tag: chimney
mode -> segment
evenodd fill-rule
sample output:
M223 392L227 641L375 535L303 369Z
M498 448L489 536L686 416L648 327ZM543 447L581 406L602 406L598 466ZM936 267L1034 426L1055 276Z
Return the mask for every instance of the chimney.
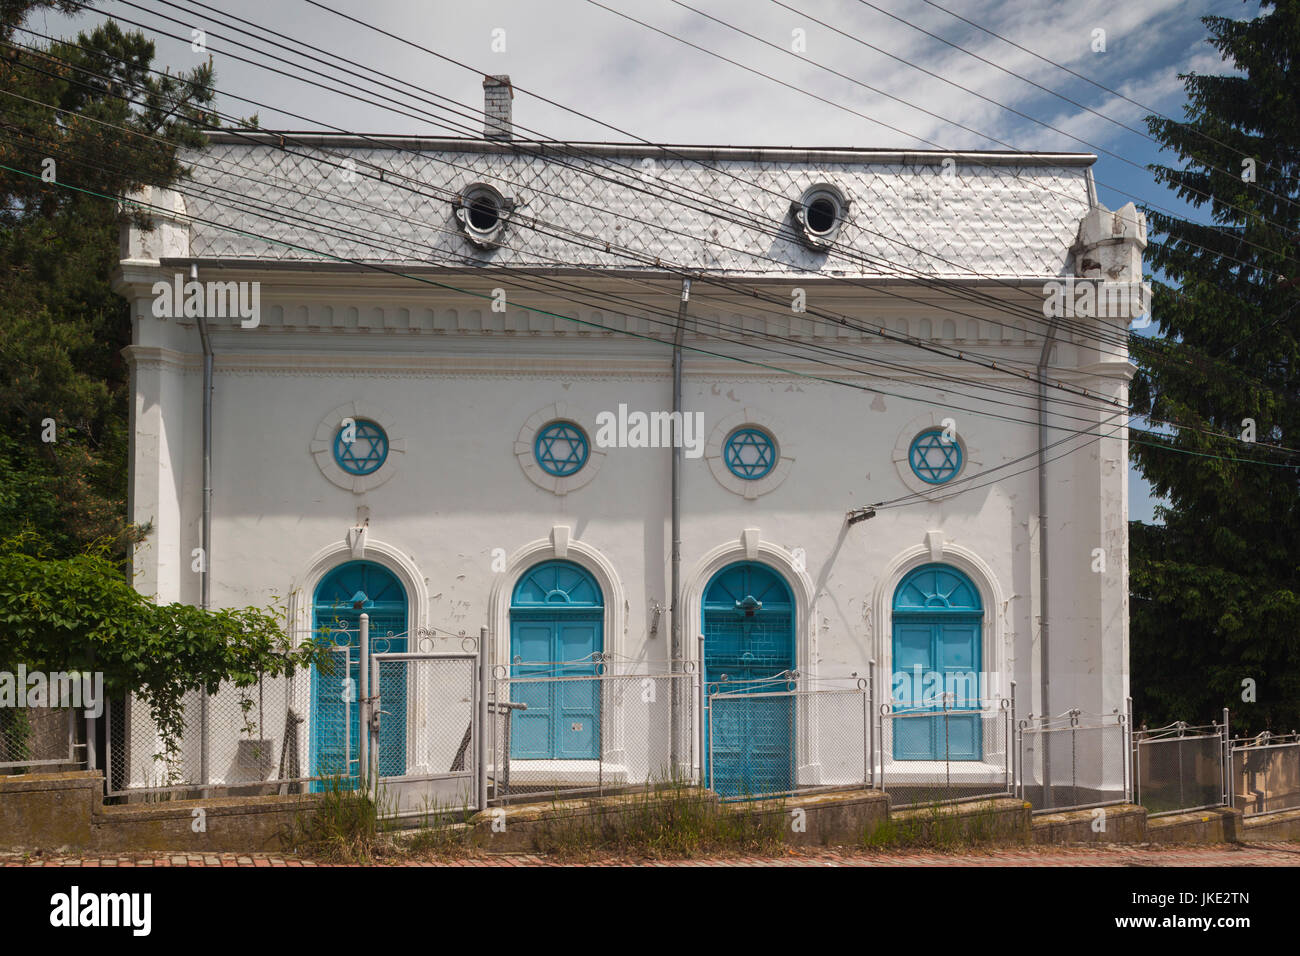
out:
M484 138L509 140L512 136L512 109L513 89L508 75L492 75L484 77Z

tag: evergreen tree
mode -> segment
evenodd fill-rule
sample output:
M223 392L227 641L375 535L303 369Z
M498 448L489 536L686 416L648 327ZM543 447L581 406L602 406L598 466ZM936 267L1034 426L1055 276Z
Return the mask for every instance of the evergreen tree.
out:
M109 536L124 544L128 438L128 370L120 351L131 341L131 321L127 303L111 291L110 280L119 255L119 230L125 213L113 202L90 194L123 195L147 185L168 186L185 174L176 154L179 146L202 146L201 128L216 124L206 111L214 96L210 63L179 76L151 74L154 46L141 33L125 33L112 21L70 40L37 47L36 39L17 28L41 8L70 11L78 5L59 0L0 0L0 166L0 220L0 528L32 528L61 556L76 553L90 541Z
M1265 3L1251 21L1205 16L1211 42L1226 60L1223 74L1183 76L1188 101L1184 121L1148 116L1148 129L1179 163L1151 166L1158 180L1208 215L1209 222L1197 222L1146 209L1153 235L1148 262L1170 280L1154 286L1153 314L1161 335L1142 361L1131 392L1135 411L1240 437L1227 441L1186 427L1173 430L1166 443L1132 444L1132 458L1169 507L1158 509L1163 525L1131 524L1132 686L1138 720L1205 722L1229 706L1239 729L1286 731L1300 724L1300 456L1267 451L1259 442L1300 448L1300 187L1300 0Z

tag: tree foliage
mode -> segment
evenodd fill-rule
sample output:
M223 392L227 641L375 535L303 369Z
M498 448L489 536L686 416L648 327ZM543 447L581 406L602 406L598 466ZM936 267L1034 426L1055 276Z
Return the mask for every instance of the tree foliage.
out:
M1182 426L1158 447L1133 444L1133 460L1168 506L1158 510L1164 525L1131 525L1132 684L1138 718L1157 723L1180 719L1203 723L1227 705L1243 730L1284 730L1300 725L1300 458L1262 445L1300 446L1300 241L1300 20L1300 0L1282 0L1251 20L1204 17L1211 41L1226 61L1224 74L1183 76L1187 99L1185 120L1148 117L1148 130L1179 162L1151 167L1158 180L1205 213L1202 223L1147 208L1154 237L1147 251L1150 264L1170 279L1155 285L1153 311L1161 333L1132 383L1135 411L1240 437L1254 420L1256 443L1220 438ZM1254 683L1256 701L1243 700L1246 680Z
M291 649L279 611L248 608L208 612L187 604L156 604L134 589L102 547L68 558L53 558L33 533L0 540L0 670L14 672L20 662L30 670L102 672L106 694L120 696L131 691L145 700L170 754L184 731L184 695L193 690L215 693L222 684L251 687L264 676L277 677L293 668L314 664L321 651L313 641Z
M0 526L36 529L61 555L70 556L106 534L120 540L124 533L128 444L128 370L121 351L132 340L129 307L111 288L124 212L115 203L92 194L123 196L148 185L166 187L185 175L177 147L202 145L201 128L217 124L207 111L214 95L210 63L179 76L152 74L153 44L139 33L125 33L112 21L71 39L36 48L36 39L17 29L31 12L42 8L71 9L76 5L48 0L0 0L0 146L0 165L22 172L0 169ZM55 441L46 440L52 420Z

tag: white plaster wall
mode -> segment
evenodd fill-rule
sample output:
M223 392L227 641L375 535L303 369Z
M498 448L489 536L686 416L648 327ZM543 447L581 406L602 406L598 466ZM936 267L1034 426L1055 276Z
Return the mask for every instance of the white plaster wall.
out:
M413 623L474 634L487 625L495 660L508 640L500 605L510 592L492 569L495 548L509 556L567 526L573 541L602 560L623 600L607 614L606 648L637 661L664 661L670 636L666 614L650 637L651 608L667 601L670 457L666 449L609 449L595 480L563 497L541 490L526 477L515 458L514 441L528 416L557 402L568 403L593 438L598 410L671 408L670 349L614 334L535 331L440 300L425 323L408 294L389 294L338 278L320 281L261 275L267 324L254 330L217 329L213 459L212 606L287 604L302 623L311 588L331 562L347 560L346 539L362 508L368 509L370 554L407 576ZM889 667L889 601L898 578L933 556L963 566L979 586L986 605L985 667L998 669L998 694L1018 681L1018 711L1037 713L1037 490L1032 458L1004 470L997 481L944 502L919 501L846 528L846 511L910 493L893 460L895 447L915 434L917 417L954 417L972 462L962 477L1028 456L1037 448L1031 385L1010 378L1024 394L1015 424L973 414L972 399L930 391L931 406L706 357L687 349L685 408L703 413L706 432L743 408L771 430L793 466L779 488L749 501L717 482L704 459L686 459L683 484L683 585L689 599L685 651L694 655L698 599L711 568L752 553L786 573L800 601L798 666L817 679L865 675L870 657ZM1127 692L1125 448L1113 438L1051 465L1053 712L1072 706L1108 712ZM137 387L131 509L137 521L155 520L156 530L137 556L137 586L162 598L198 601L198 575L190 572L190 550L198 546L201 487L199 341L191 322L153 319L141 294L133 358ZM331 483L316 465L310 446L323 415L354 401L375 409L405 450L390 457L391 478L360 495ZM987 358L1033 362L1039 349L1032 335L916 307L906 310L846 300L836 307L914 334L971 335L963 346ZM837 334L834 345L907 363L921 375L938 365L968 376L988 374L896 343ZM1075 380L1125 399L1123 380L1079 374ZM821 367L818 373L893 391L900 385ZM793 316L781 333L818 334L811 320ZM1088 571L1096 545L1107 548L1108 574ZM687 346L753 354L691 335ZM1063 345L1057 363L1077 360L1086 351ZM794 569L796 548L806 556L803 574ZM754 314L747 321L762 329L771 318Z

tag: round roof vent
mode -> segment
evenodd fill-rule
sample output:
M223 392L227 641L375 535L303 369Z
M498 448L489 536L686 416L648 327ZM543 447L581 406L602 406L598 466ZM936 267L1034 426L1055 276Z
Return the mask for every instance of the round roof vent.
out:
M817 184L807 189L800 198L791 203L792 218L805 246L817 251L826 251L834 244L841 228L849 213L850 203L841 190L831 184Z
M515 206L513 199L502 195L496 188L484 183L475 183L465 188L454 201L454 213L462 232L471 243L482 249L493 249L501 246L501 237L508 223Z

